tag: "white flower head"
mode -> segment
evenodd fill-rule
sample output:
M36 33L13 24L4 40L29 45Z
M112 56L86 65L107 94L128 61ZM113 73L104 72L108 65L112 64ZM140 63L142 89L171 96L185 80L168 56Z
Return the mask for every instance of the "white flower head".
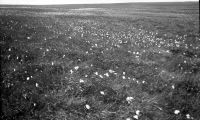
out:
M126 120L133 120L130 118L126 118Z
M186 114L187 119L190 119L191 118L189 114Z
M123 72L123 75L125 75L125 72Z
M32 104L35 106L36 106L36 103Z
M105 92L104 91L100 91L100 94L105 95Z
M134 115L133 118L138 119L139 118L138 115Z
M136 110L136 114L139 115L140 114L140 110Z
M87 104L85 105L86 109L90 109L91 107Z
M77 70L79 69L79 66L75 66L74 69Z
M70 72L72 75L74 71L71 69Z
M95 72L95 75L98 75L98 72Z
M28 39L30 39L29 35L27 38Z
M98 76L101 78L103 78L103 76L101 75Z
M172 85L172 89L175 89L175 87L176 86Z
M109 72L111 73L113 73L116 72L110 69Z
M85 81L82 79L80 79L79 82L82 83Z
M181 112L179 110L175 110L174 113L175 114L179 114Z
M39 88L39 84L38 83L35 84L37 88L38 86Z
M129 104L134 98L132 97L127 97L126 100L126 102L127 100Z
M109 74L107 73L103 74L108 77L109 77Z

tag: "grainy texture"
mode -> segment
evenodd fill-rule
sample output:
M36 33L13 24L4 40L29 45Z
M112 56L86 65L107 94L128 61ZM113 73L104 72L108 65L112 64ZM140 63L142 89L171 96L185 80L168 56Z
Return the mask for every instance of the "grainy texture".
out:
M6 120L72 120L161 120L200 120L200 48L199 25L199 7L197 3L193 2L187 3L138 3L99 5L71 5L49 6L0 6L0 33L1 55L1 104L2 106L1 119Z

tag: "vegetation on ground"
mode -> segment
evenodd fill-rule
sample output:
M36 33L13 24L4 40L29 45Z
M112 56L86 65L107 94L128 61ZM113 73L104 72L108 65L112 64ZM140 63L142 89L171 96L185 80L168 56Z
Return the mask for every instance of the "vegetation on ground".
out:
M29 8L0 8L0 33L1 55L1 100L2 106L1 119L6 120L71 120L160 120L200 120L200 44L198 11L200 7L193 3L184 3L177 7L175 5L164 3L159 6L155 4L146 4L134 5L120 4L109 7L95 6L96 8L67 9L65 6L42 6L39 10L37 6Z

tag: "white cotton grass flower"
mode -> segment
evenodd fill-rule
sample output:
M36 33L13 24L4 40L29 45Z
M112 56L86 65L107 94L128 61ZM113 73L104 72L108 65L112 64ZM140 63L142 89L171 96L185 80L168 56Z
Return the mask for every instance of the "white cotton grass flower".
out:
M109 74L107 73L103 74L107 77L109 77Z
M139 84L139 81L137 79L136 83Z
M189 119L191 118L189 114L186 114L186 118Z
M96 75L98 75L98 72L93 73Z
M133 120L130 118L126 118L126 120Z
M138 119L140 117L138 115L134 115L133 118Z
M101 78L103 78L103 76L101 75L98 76Z
M136 114L139 115L140 114L140 110L136 110Z
M91 107L87 104L85 105L86 109L90 109Z
M39 88L39 84L38 83L35 84L37 88L38 86Z
M82 79L79 80L80 83L84 83L84 80Z
M79 66L75 66L74 69L77 70L79 69Z
M176 86L172 85L172 89L175 89L175 87Z
M30 77L27 77L27 80L30 80Z
M129 104L134 98L132 97L127 97L126 100Z
M71 69L70 72L72 75L74 71Z
M175 110L174 113L175 114L179 114L181 112L179 110Z
M32 104L35 106L36 106L36 103Z
M105 95L105 92L104 91L100 91L100 94Z
M114 73L115 71L114 72L111 68L109 71L110 73Z
M28 41L31 37L29 36L27 37Z

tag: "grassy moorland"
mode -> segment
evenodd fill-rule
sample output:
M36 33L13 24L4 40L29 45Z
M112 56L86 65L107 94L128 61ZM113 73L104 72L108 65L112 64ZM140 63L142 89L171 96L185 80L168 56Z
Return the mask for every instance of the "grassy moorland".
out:
M6 120L138 120L200 120L200 47L199 24L199 7L198 3L192 2L190 3L139 3L96 5L76 5L44 6L10 6L8 5L0 6L0 33L1 55L1 107L2 105L1 119Z

